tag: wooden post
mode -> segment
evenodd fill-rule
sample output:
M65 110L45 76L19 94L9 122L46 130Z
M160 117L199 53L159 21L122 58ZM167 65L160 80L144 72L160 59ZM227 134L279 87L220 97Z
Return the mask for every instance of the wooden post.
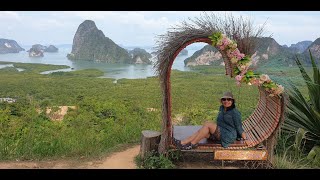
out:
M141 142L140 151L140 155L142 159L145 157L146 153L151 152L153 150L158 151L158 146L160 141L161 135L161 133L157 131L145 130L143 131L142 132Z

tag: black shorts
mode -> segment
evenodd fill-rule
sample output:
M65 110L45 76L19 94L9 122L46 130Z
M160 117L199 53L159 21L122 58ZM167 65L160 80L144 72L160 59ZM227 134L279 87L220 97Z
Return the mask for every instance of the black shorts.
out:
M210 132L210 135L208 139L213 140L220 140L221 138L220 137L221 135L219 126L218 125L214 133L212 135Z

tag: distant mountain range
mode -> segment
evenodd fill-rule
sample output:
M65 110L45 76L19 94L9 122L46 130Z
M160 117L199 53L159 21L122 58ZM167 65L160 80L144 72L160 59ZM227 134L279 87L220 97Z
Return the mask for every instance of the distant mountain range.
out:
M133 46L119 45L104 35L104 33L96 27L94 21L86 20L79 25L73 40L73 44L64 44L56 45L56 47L63 48L68 48L72 47L72 51L66 56L72 60L86 60L99 61L113 63L125 63L134 64L139 63L148 64L155 60L155 52L149 52L154 50L154 47L150 46ZM254 54L252 56L253 62L253 66L291 66L295 65L295 56L297 56L310 65L309 51L308 53L309 48L316 60L320 58L320 38L316 39L314 42L305 40L295 44L291 44L289 48L286 44L282 46L277 43L275 39L268 37L263 37L261 38L257 38L257 47ZM195 43L188 46L183 53L187 54L189 50L198 50L191 56L184 61L186 66L207 65L223 65L224 63L219 52L210 45L204 45L204 43ZM17 53L20 51L24 51L24 49L20 47L16 41L7 39L0 39L0 54L9 53Z
M263 37L261 38L257 38L257 46L255 52L252 56L253 66L291 66L295 65L295 57L296 55L301 58L301 60L306 62L306 63L310 64L309 57L308 49L310 49L312 53L315 58L320 58L320 38L319 38L313 42L311 41L303 41L293 44L289 47L285 45L283 46L279 45L273 38L267 37ZM223 60L220 53L214 48L210 45L208 45L195 52L192 56L184 60L186 66L207 65L224 65Z
M299 42L295 44L290 44L292 45L288 48L290 49L294 52L301 53L305 51L312 43L312 41L303 41ZM283 46L286 47L286 45Z

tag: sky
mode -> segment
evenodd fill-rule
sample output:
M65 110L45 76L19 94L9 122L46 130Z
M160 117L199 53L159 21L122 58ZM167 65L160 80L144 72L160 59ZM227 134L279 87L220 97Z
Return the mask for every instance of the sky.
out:
M174 27L183 21L189 21L189 18L193 19L201 16L205 12L199 11L87 11L0 11L0 38L16 40L19 45L27 45L38 44L49 45L72 44L74 36L78 27L83 21L88 19L94 21L96 25L103 33L117 44L125 46L155 46L157 35L165 34L168 29ZM289 45L294 44L300 41L308 40L313 41L320 37L320 11L236 11L222 12L212 12L219 15L231 14L236 17L240 16L250 18L256 26L266 23L264 35L273 37L280 45Z

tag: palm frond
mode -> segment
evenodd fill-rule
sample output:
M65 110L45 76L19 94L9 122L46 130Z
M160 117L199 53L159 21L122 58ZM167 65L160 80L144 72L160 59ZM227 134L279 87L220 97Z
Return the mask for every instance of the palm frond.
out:
M318 69L313 57L311 53L310 48L309 50L310 56L313 69L313 76L314 80L313 84L314 88L314 91L310 97L310 99L314 105L314 106L319 113L320 111L320 80L320 76L319 69Z
M288 92L289 98L289 102L287 108L287 119L283 125L283 129L287 131L296 132L301 128L305 130L305 139L313 141L316 143L320 143L320 99L319 101L320 93L320 75L318 67L317 67L309 49L311 61L313 68L313 78L311 79L307 72L301 63L298 57L296 57L296 62L298 66L302 76L306 84L308 89L308 93L310 101L305 98L300 91L293 83L289 83L289 88Z

